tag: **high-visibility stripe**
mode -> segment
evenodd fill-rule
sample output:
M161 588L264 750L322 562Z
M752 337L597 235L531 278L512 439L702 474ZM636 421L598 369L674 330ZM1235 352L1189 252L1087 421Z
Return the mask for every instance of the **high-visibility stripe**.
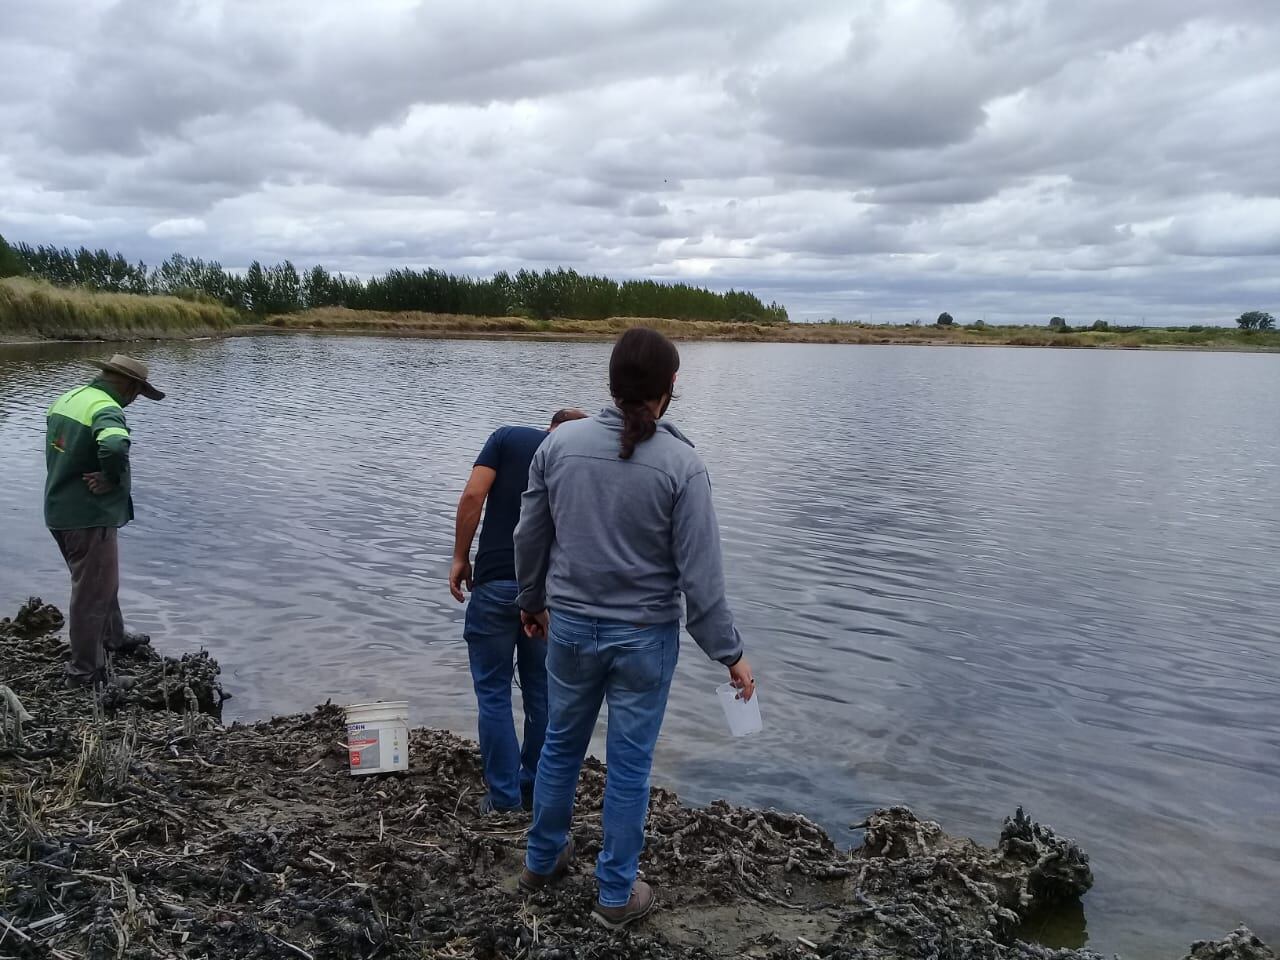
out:
M111 408L120 409L120 405L106 392L90 385L69 392L56 401L49 411L49 416L60 415L86 426L91 426L95 415L105 409Z
M118 436L128 439L130 435L128 430L118 427L110 427L99 431L97 435L97 439L102 440Z

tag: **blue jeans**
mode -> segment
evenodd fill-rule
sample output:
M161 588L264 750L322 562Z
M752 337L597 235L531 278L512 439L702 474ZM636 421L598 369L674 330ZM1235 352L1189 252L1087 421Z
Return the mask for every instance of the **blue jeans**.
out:
M546 640L526 638L521 627L520 612L515 602L520 587L513 581L494 581L475 586L465 615L464 636L467 643L470 667L478 703L478 732L485 779L493 806L503 810L518 810L531 797L547 723ZM516 735L512 704L513 661L518 666L525 713L523 751Z
M547 657L549 722L535 789L533 822L528 839L526 866L535 873L549 874L567 842L578 779L602 702L608 702L607 771L603 818L603 847L597 860L598 900L604 907L627 904L637 873L649 803L652 760L679 652L679 622L645 626L552 613Z

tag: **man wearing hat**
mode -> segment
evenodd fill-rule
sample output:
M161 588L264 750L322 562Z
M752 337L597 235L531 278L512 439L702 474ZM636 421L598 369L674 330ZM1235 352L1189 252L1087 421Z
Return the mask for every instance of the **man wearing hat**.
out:
M129 457L131 436L122 410L141 395L156 401L166 396L149 382L147 366L140 361L117 353L108 361L92 361L103 373L90 384L60 396L47 413L47 475L44 505L46 523L56 540L71 573L70 638L71 656L67 668L67 686L90 686L104 680L106 651L126 652L149 640L144 635L126 634L118 601L119 576L117 530L133 519Z

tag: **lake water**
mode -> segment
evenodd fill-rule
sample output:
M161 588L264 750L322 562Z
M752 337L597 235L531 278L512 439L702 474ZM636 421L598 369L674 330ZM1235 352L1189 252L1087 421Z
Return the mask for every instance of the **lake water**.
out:
M673 417L696 442L712 473L723 530L729 592L759 680L767 731L749 741L730 741L712 691L724 673L687 641L657 759L656 777L694 803L716 799L801 810L852 843L847 826L878 805L901 803L988 843L1017 804L1086 846L1098 877L1082 917L1049 918L1059 940L1093 947L1137 957L1175 957L1193 938L1220 935L1241 921L1280 941L1280 573L1280 356L892 347L687 344ZM604 404L607 345L286 336L138 346L170 399L131 407L138 518L122 539L125 616L169 651L206 646L223 664L233 719L306 709L316 702L408 697L416 722L471 732L474 711L461 634L462 612L445 587L456 498L485 436L500 423L542 424L557 406ZM84 358L114 352L98 344L0 348L0 607L8 614L31 592L65 606L67 577L41 519L43 411L58 393L88 378Z

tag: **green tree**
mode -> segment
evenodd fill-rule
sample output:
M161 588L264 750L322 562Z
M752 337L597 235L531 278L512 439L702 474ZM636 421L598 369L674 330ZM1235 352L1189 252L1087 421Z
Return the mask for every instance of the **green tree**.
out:
M951 326L954 324L954 320L952 316L949 312L942 312L938 317L935 324L940 327L947 326Z
M1091 329L1098 332L1106 332L1110 330L1109 322L1099 319L1092 324Z
M150 286L148 267L140 260L130 270L128 279L123 288L124 292L144 295L153 292Z
M2 235L0 235L0 278L10 276L20 276L27 272L26 265L16 250L7 243Z
M251 263L244 277L240 307L260 315L265 315L268 309L271 291L268 277L260 262L256 260Z
M1240 330L1274 330L1275 321L1273 316L1269 313L1255 310L1243 313L1236 321Z
M301 279L294 265L288 259L268 269L266 277L269 291L266 312L273 314L295 312L302 308L302 288Z
M1062 331L1068 327L1066 319L1060 316L1055 316L1050 319L1048 326L1051 330Z
M323 266L316 265L305 274L302 280L302 297L303 305L308 308L331 306L335 305L334 297L336 292L332 277Z

